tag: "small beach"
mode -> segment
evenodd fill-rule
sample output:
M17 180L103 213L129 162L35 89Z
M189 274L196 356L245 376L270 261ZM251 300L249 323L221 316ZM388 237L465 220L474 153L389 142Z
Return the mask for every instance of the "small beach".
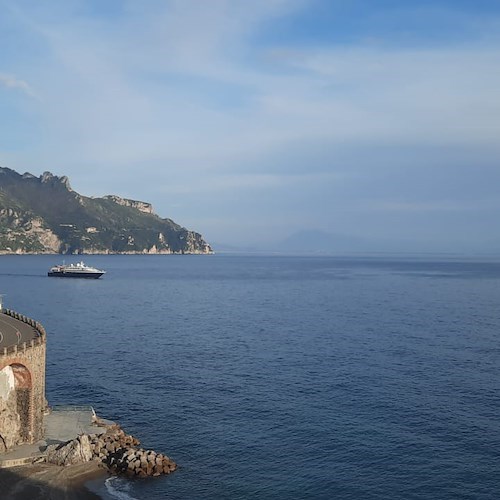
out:
M49 464L38 464L4 469L0 469L0 488L2 498L6 500L97 500L101 498L86 487L86 483L90 481L103 480L109 475L95 462L63 467Z

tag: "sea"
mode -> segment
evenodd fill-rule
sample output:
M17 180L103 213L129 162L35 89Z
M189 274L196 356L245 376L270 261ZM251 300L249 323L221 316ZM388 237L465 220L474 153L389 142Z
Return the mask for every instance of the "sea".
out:
M100 280L48 278L48 268L63 261L59 256L0 256L0 287L4 305L42 322L47 331L46 395L50 405L92 405L100 417L115 421L140 440L143 447L167 454L180 465L177 471L164 477L135 480L113 477L92 486L104 499L385 499L493 500L500 497L500 258L449 256L304 256L221 254L210 256L85 256L86 263L108 271ZM66 263L80 261L80 256L65 256Z

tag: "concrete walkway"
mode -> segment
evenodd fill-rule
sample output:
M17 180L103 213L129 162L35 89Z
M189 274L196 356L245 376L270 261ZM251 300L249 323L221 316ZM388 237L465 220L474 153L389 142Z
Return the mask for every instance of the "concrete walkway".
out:
M71 407L57 407L52 409L51 413L44 416L44 439L32 444L20 445L4 453L0 454L0 468L6 467L10 467L32 463L42 459L45 455L45 450L47 446L66 442L75 438L80 434L99 434L104 433L106 429L93 423L94 412L91 407ZM105 421L105 423L112 424L113 422Z

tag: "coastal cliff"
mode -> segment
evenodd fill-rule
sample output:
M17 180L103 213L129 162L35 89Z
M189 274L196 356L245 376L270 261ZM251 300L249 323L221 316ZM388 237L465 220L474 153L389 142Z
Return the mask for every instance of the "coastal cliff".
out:
M187 229L166 218L161 218L154 213L152 205L146 202L126 199L113 195L96 198L83 196L73 190L66 175L59 177L47 172L39 177L26 173L22 175L10 169L0 167L0 254L39 254L50 253L73 254L208 254L213 253L210 246L199 233Z

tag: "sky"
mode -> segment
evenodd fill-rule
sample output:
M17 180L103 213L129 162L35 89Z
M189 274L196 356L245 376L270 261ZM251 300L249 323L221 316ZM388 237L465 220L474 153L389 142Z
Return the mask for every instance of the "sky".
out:
M369 251L500 252L500 3L496 0L49 0L0 0L0 166L40 176L45 171L68 176L74 189L85 196L117 195L153 203L156 213L201 233L210 244L269 249L292 234L306 230L359 239Z

